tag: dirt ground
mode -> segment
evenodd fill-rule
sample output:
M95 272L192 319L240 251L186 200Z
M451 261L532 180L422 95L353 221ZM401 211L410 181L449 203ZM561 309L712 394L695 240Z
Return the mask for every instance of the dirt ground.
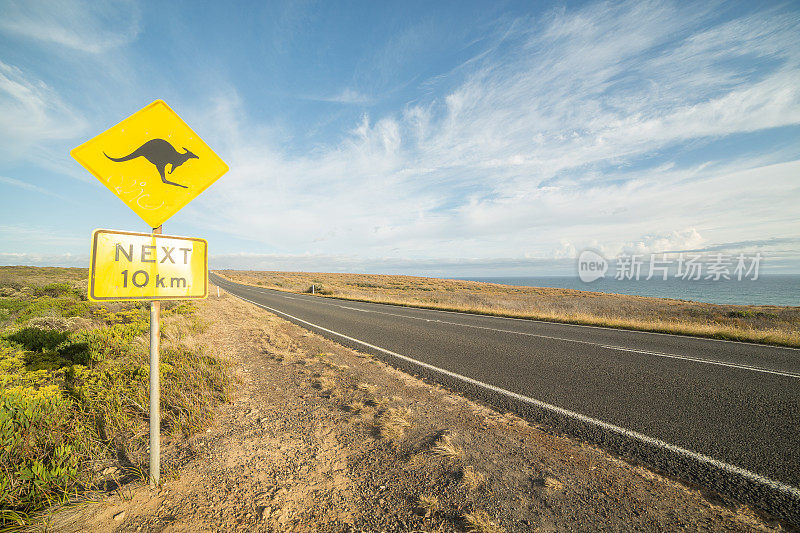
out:
M715 498L570 438L553 435L510 414L499 413L396 370L378 360L312 334L257 307L211 289L213 296L201 305L200 316L209 325L199 340L232 362L241 380L235 401L222 407L211 427L182 444L174 444L165 451L166 477L160 491L141 485L129 485L99 501L54 513L42 526L51 531L326 531L572 531L781 530L777 524L766 522L749 508Z

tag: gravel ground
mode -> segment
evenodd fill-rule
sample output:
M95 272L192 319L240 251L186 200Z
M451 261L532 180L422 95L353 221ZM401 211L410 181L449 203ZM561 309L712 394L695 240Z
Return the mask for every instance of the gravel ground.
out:
M212 426L183 443L173 443L164 451L165 481L161 490L131 484L97 502L66 509L52 515L46 523L48 530L71 531L582 531L656 530L770 531L782 528L749 509L624 461L597 448L532 425L510 414L499 413L394 369L377 360L310 333L263 310L224 293L201 304L200 315L209 327L197 340L232 361L240 380L235 401L221 408Z

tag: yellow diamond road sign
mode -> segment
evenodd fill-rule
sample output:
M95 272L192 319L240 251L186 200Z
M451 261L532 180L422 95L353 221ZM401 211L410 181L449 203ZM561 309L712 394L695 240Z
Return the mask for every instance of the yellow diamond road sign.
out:
M204 239L98 229L93 232L90 263L89 298L94 301L202 299L206 297L208 288L207 243Z
M178 211L228 171L228 167L164 101L157 100L106 131L72 150L71 155L115 194L151 227L156 228Z

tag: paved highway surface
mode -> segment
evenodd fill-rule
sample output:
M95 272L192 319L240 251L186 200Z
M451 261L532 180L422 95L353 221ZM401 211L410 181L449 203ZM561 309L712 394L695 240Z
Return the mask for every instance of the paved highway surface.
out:
M669 473L758 505L797 524L800 519L800 350L724 341L438 311L324 298L234 284L212 273L212 281L224 289L336 341L380 356L391 364L462 391L474 397L644 461Z

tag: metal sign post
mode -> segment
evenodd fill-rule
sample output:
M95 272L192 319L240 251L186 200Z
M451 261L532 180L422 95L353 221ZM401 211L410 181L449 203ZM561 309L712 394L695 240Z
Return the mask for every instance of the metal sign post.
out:
M150 437L149 460L150 484L156 488L160 482L160 323L161 300L204 299L208 292L208 247L205 239L163 235L160 226L152 229L151 233L138 233L100 229L94 231L92 240L88 294L91 301L150 301L150 324L149 429Z
M163 101L157 100L116 125L72 150L71 155L145 221L152 230L151 234L97 229L92 234L88 296L91 301L150 301L150 364L149 389L150 403L149 422L150 428L149 473L151 487L160 485L160 322L161 300L206 299L208 284L208 243L203 239L182 237L162 236L162 224L228 171L228 165Z
M160 484L160 351L160 300L152 300L150 306L150 372L149 376L150 394L150 411L149 415L150 435L149 470L151 486L156 487ZM153 235L162 234L162 225L152 230Z

